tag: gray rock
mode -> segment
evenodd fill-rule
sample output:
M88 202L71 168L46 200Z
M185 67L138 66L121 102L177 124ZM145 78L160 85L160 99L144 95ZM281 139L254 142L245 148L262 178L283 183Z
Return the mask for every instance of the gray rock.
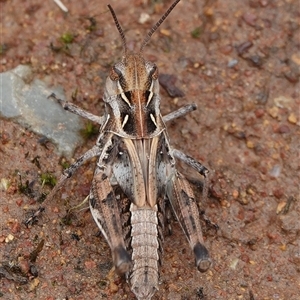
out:
M14 69L0 74L0 117L14 121L38 134L46 137L54 142L57 146L60 154L68 156L72 155L77 145L83 142L81 137L78 131L83 127L83 123L80 117L64 110L55 100L46 98L53 92L60 98L64 99L63 91L61 87L52 88L48 88L46 84L42 81L37 79L31 80L32 75L31 68L25 65L19 65Z

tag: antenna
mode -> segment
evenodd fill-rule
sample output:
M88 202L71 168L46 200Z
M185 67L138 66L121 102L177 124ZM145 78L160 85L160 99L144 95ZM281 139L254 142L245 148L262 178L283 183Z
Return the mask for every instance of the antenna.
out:
M143 42L140 48L140 53L142 53L144 48L147 44L151 38L151 37L153 34L159 27L167 17L174 8L180 1L181 0L176 0L169 8L159 20L152 28L148 33Z
M111 13L114 20L116 26L118 30L122 40L124 51L126 56L127 48L126 43L126 39L123 31L121 26L120 25L116 15L112 7L110 6L112 5L108 5L108 7Z

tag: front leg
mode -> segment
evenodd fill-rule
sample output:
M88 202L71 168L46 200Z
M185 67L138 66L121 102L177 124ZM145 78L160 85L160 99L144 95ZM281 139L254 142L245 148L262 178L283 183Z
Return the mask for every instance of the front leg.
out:
M90 113L71 103L56 97L56 96L53 92L52 94L48 96L48 98L52 98L56 100L63 108L65 110L69 111L82 117L98 124L101 125L103 124L106 118L104 117L100 117Z
M207 177L207 176L209 172L207 168L199 162L197 161L192 157L187 155L179 150L175 149L172 149L171 153L175 158L179 159L196 170L196 171L202 175L202 176Z
M117 200L109 179L111 175L109 171L110 167L109 168L98 166L95 172L90 193L90 209L94 219L108 243L112 252L113 261L117 271L122 274L129 272L131 268L131 259L126 249L123 235L119 209L118 206Z
M197 108L196 104L192 103L193 104L188 104L168 114L164 116L163 117L163 121L166 123L182 116L186 115L188 113L193 111L197 109Z
M201 227L200 223L198 207L196 201L193 191L190 185L186 179L182 174L175 170L173 175L167 183L167 195L172 207L175 214L185 234L194 253L196 261L196 265L199 271L204 272L210 267L211 263L208 251L204 245Z

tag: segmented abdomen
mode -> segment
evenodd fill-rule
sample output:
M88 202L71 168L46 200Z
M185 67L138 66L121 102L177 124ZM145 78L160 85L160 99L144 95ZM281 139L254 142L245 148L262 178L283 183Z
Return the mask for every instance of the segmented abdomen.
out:
M138 299L150 299L158 289L159 279L159 269L161 262L163 235L163 216L162 211L164 208L163 201L159 201L153 208L139 208L131 202L129 205L129 211L122 215L123 226L126 246L128 251L131 255L132 261L132 269L127 275L127 280L129 281L132 290Z

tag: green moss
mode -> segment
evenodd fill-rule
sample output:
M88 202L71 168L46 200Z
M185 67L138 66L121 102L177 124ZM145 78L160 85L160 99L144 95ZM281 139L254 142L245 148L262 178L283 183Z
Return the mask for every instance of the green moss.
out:
M47 185L51 186L49 187L54 187L56 185L57 181L57 180L52 174L48 173L43 173L43 175L42 173L40 177L42 184L42 186Z
M64 159L62 159L60 163L60 164L64 170L70 167L71 164L66 160Z
M201 27L196 27L195 29L191 31L191 36L194 38L199 38L203 32L203 28Z
M99 133L98 126L95 125L91 122L87 122L85 128L80 131L81 135L86 139L90 139L90 138L95 136Z
M66 33L64 33L60 38L61 41L65 44L71 44L74 40L74 35L68 32Z
M0 55L4 54L7 50L8 48L6 44L0 44Z

